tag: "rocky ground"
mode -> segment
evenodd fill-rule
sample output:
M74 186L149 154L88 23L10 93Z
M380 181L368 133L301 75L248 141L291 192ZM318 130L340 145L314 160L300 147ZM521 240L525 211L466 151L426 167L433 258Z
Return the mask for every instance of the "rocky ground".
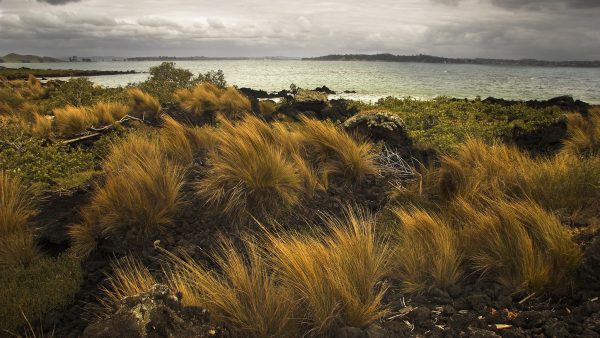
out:
M340 338L429 336L436 337L533 337L569 337L573 336L600 337L600 236L592 232L581 236L578 240L584 249L584 263L580 271L582 283L571 293L560 298L543 295L512 295L496 285L468 279L461 285L446 291L434 289L423 295L415 296L403 295L395 289L393 280L385 301L390 311L384 319L368 328L341 328L333 335ZM162 233L142 241L122 240L114 241L110 239L100 244L98 249L82 263L85 279L74 303L70 308L50 314L42 323L48 332L53 329L56 337L191 337L228 336L227 330L209 325L208 319L210 315L201 309L186 309L182 307L176 295L158 284L151 292L124 300L118 312L110 318L99 321L93 320L100 286L111 269L110 262L115 258L133 253L154 272L161 268L162 256L156 245L170 251L184 250L194 258L210 264L209 254L218 242L219 236L237 237L240 232L249 229L245 226L234 225L215 216L194 198L191 187L185 187L186 204L170 226ZM384 173L358 185L332 184L328 192L321 192L302 207L279 216L280 223L299 226L318 219L315 210L336 214L349 204L361 206L375 213L383 209L388 199L386 192L393 176ZM44 251L56 255L69 248L66 226L79 221L78 209L85 205L94 186L90 184L60 195L47 196L37 219L39 237ZM399 152L412 156L421 156L426 159L436 156L426 150L413 148L403 132L401 123L381 116L363 116L347 123L346 128L365 134L376 140L386 141ZM203 172L203 163L197 163L188 180L192 181ZM335 111L335 103L326 102L316 114ZM527 146L540 146L547 139L528 137ZM564 136L564 126L558 126L556 137ZM324 102L309 102L314 106Z

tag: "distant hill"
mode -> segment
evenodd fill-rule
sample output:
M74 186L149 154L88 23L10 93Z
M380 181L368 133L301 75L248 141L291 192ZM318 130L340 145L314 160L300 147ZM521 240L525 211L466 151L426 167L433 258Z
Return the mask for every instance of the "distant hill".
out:
M14 53L10 53L0 58L0 63L38 63L59 62L63 62L65 61L55 58L43 56L29 55L22 55Z
M600 67L600 60L596 61L549 61L530 59L522 59L518 60L506 59L467 58L448 58L421 54L417 55L395 55L386 53L384 54L359 54L331 55L309 58L303 58L303 60L318 61L375 61L398 62L438 63L455 64L502 65L529 66L562 67Z

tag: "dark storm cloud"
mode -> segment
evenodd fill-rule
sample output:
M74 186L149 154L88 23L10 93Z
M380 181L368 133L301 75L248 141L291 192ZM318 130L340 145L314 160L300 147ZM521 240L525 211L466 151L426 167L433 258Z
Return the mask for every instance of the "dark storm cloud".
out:
M219 2L212 0L133 0L117 2L106 0L71 1L67 6L50 6L37 0L0 0L0 53L18 52L56 56L81 55L104 55L127 56L151 55L262 56L268 55L307 56L334 53L366 53L389 52L399 54L423 53L453 57L488 57L556 59L600 59L600 26L596 23L600 13L600 6L593 0L430 0L376 0L369 2L362 0L306 0L302 2L288 2L284 5L275 0L231 0Z
M548 8L556 9L565 8L583 9L588 8L600 8L600 0L481 0L484 4L486 1L499 8L512 9L534 9L536 10ZM456 6L464 0L432 0L433 2L440 3L447 5Z
M42 2L47 3L53 5L61 5L72 2L77 2L82 0L37 0L38 2Z

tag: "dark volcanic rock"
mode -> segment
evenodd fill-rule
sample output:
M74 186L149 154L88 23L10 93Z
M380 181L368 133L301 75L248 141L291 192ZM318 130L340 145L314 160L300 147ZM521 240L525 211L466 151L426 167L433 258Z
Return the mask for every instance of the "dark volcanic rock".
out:
M516 125L512 132L512 138L510 141L520 148L525 150L532 154L539 154L556 152L560 149L567 134L567 125L565 120L560 120L560 121L546 125L532 131L526 131Z
M596 289L600 289L600 235L597 235L586 247L583 254L583 261L579 271L581 281L590 287Z
M112 315L88 326L84 332L82 337L91 338L115 338L120 337L127 338L162 337L185 338L214 336L214 331L208 324L208 313L204 310L197 308L184 308L181 304L180 299L169 290L166 285L156 284L149 293L144 293L123 299L118 310Z
M587 113L590 105L584 102L579 100L575 100L570 96L560 96L546 100L541 100L543 101L533 100L526 101L508 100L497 98L489 97L481 101L487 104L496 104L500 105L507 106L523 103L530 107L535 108L545 108L554 106L558 107L563 110L568 111L576 112Z
M326 86L324 84L322 87L318 87L314 89L314 91L323 93L328 94L335 94L337 93Z
M391 113L384 111L365 111L352 116L343 123L344 128L350 132L356 132L374 141L382 141L393 147L398 148L412 147L412 141L406 133L404 121L399 117Z

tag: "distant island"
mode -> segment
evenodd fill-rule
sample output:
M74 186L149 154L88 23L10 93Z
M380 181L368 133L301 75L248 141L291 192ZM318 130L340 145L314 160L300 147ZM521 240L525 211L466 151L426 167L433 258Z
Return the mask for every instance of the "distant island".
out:
M14 53L10 53L0 58L0 63L42 63L61 62L65 61L56 58L44 56L30 55L23 55Z
M386 53L382 54L346 54L342 55L338 54L301 59L308 61L374 61L397 62L437 63L444 64L467 64L490 65L527 66L558 67L600 67L600 60L594 61L550 61L531 59L521 59L517 60L511 59L464 58L448 58L421 54L417 55L396 55Z

